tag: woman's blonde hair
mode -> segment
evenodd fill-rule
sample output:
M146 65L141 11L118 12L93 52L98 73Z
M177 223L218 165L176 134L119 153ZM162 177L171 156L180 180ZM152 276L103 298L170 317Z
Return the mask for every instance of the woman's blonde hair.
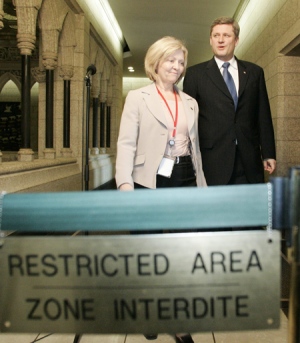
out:
M156 81L157 69L158 66L161 61L164 61L177 50L182 50L184 55L184 69L182 73L176 82L177 83L182 79L185 74L187 63L188 50L187 49L182 41L176 38L170 36L166 36L158 40L149 47L145 57L144 63L145 71L147 75L152 81Z

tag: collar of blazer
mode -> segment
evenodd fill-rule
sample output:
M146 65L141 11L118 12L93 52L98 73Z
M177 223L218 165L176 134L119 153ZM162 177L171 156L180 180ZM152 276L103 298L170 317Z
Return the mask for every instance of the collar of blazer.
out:
M223 82L223 78L221 74L217 64L214 58L213 58L207 62L207 73L208 75L214 83L222 92L231 97L231 96L227 88L225 83ZM249 74L249 72L247 69L246 65L241 61L235 57L237 62L238 67L239 81L239 92L238 96L240 97L243 92L244 92L247 82Z
M160 122L166 126L165 112L162 106L164 105L157 91L155 83L153 83L145 87L141 88L141 93L144 100L149 110ZM193 127L195 118L194 113L195 110L193 102L193 98L180 90L175 85L175 88L179 95L181 99L185 113L187 118L187 122L189 130Z

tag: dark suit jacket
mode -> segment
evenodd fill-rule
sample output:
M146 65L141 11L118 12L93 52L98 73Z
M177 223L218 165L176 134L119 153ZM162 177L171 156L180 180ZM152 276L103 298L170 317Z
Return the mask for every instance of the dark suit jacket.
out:
M234 164L237 140L246 175L250 183L259 183L264 182L264 173L262 159L270 158L276 159L274 134L269 102L265 82L263 69L255 64L237 59L239 78L238 108L235 110L233 101L214 58L208 61L188 68L184 80L184 91L197 100L199 107L199 136L204 172L208 185L227 185L231 176Z

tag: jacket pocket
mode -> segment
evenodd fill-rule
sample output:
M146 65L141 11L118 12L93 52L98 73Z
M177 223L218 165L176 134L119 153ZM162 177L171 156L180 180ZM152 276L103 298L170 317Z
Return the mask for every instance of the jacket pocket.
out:
M134 162L134 166L141 165L145 163L145 156L144 154L142 155L137 155L135 158Z

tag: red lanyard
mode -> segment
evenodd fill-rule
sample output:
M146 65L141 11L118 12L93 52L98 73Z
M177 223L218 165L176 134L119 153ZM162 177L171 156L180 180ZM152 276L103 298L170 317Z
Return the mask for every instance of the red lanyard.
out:
M178 118L178 100L177 98L175 88L174 90L175 102L176 106L175 115L175 120L174 118L171 110L166 100L158 88L156 87L159 94L161 96L165 103L173 120L174 123L174 127L172 137L174 138L176 135L177 124Z

